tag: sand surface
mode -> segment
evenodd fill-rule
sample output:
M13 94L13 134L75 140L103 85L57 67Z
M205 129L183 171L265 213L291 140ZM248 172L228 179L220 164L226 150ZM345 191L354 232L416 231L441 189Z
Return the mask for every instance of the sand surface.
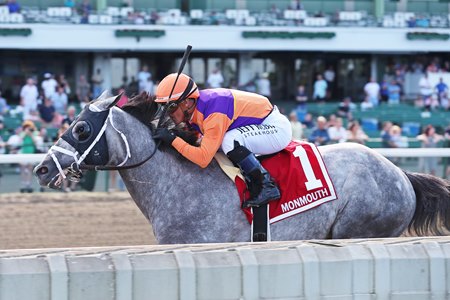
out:
M51 192L26 194L17 193L7 194L0 194L0 249L54 248L100 246L119 246L156 244L151 226L130 197L126 192L107 193L87 192L59 193Z

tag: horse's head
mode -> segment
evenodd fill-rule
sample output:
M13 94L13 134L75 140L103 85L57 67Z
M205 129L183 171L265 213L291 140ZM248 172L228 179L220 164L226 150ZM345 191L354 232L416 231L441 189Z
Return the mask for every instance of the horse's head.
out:
M127 126L125 118L126 114L118 108L113 108L119 100L121 96L108 97L104 92L99 98L86 106L80 114L66 131L50 149L40 164L35 168L34 172L42 186L47 186L51 188L60 188L63 179L78 180L81 175L81 169L86 169L108 165L106 166L118 167L122 166L127 162L131 155L128 141L138 138L138 134L130 130L128 134L121 133L120 129Z

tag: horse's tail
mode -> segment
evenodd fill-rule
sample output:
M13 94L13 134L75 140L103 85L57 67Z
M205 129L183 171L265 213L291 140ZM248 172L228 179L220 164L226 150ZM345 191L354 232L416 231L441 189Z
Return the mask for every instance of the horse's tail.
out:
M414 232L419 235L433 234L434 235L446 235L450 229L450 181L431 175L419 173L413 173L405 172L412 185L416 195L416 208L413 218L408 226L409 232Z

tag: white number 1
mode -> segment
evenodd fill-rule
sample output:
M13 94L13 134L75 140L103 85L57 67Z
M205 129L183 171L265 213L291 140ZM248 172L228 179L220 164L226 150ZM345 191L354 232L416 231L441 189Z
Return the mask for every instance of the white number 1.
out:
M316 178L311 165L307 156L306 150L301 146L297 146L295 151L293 153L294 156L299 158L300 159L300 163L304 171L307 180L305 184L308 191L311 190L318 188L323 187L321 180Z

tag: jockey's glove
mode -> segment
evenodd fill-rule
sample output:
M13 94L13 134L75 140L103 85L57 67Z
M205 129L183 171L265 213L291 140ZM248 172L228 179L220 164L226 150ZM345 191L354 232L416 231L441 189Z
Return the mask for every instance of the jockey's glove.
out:
M167 145L171 145L174 140L177 136L176 135L173 131L171 131L166 128L157 128L155 131L154 136L153 134L154 139L158 139L162 141L163 143Z

